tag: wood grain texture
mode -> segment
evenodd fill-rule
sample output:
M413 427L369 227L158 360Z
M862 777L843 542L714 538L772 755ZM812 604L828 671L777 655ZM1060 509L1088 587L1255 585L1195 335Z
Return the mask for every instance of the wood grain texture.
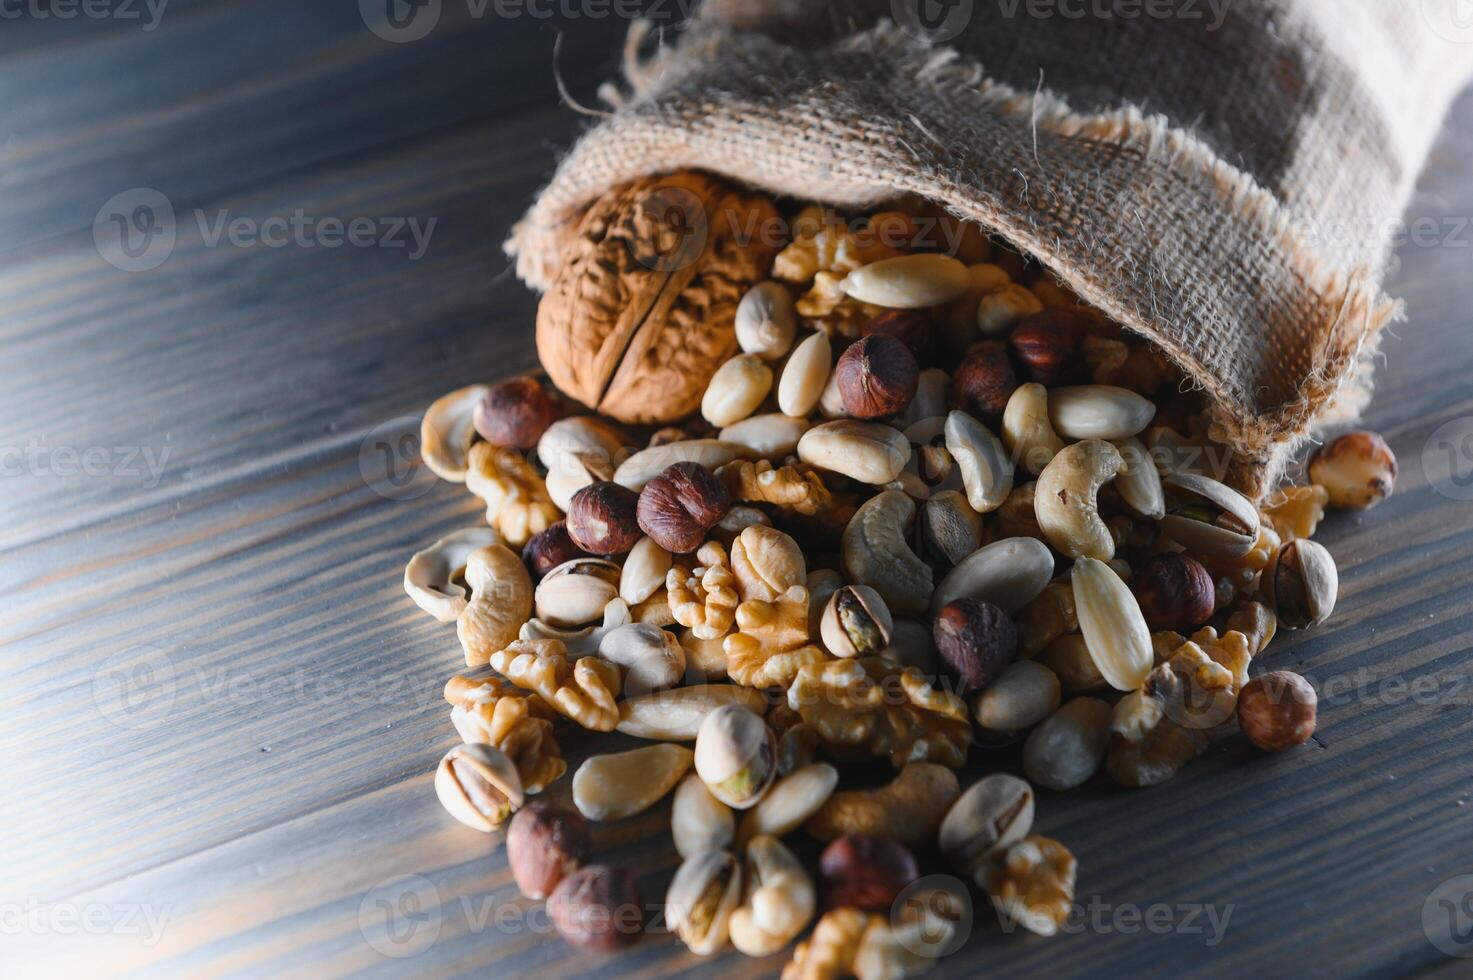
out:
M7 194L0 206L0 449L37 445L43 455L0 478L0 747L5 757L0 882L3 971L192 975L656 975L716 969L732 977L773 975L784 959L696 958L667 935L653 935L619 958L578 955L551 935L538 907L516 895L499 842L449 821L429 785L435 759L455 741L439 689L460 661L454 632L423 617L398 586L404 560L422 542L479 519L480 508L459 489L419 478L387 481L380 450L443 390L531 367L533 297L508 275L499 243L581 121L555 101L549 24L451 16L424 41L392 46L365 32L352 3L176 2L156 31L21 24L3 40L4 136ZM933 976L1283 975L1332 977L1460 971L1423 934L1422 905L1443 880L1473 871L1473 768L1462 740L1473 733L1473 506L1439 491L1421 461L1434 431L1473 414L1472 233L1473 99L1462 101L1411 209L1444 227L1436 245L1405 243L1392 289L1408 300L1410 319L1388 338L1369 424L1385 433L1403 463L1397 495L1369 515L1333 515L1319 536L1339 560L1343 593L1330 625L1277 639L1265 664L1304 671L1323 696L1315 743L1271 759L1230 738L1163 788L1127 793L1104 781L1040 799L1039 830L1066 841L1080 858L1079 902L1104 922L1050 941L1003 933L983 906L966 949L940 963ZM189 213L257 218L292 214L439 219L421 259L394 249L209 246ZM111 195L144 184L164 192L184 218L170 259L152 272L125 273L105 263L92 243L91 218ZM646 901L658 902L676 864L665 805L594 832L601 858L638 868ZM608 74L621 22L567 25L561 65L580 99ZM633 741L559 731L570 763ZM71 474L57 450L97 449L99 475ZM1154 935L1128 915L1159 904L1177 928ZM122 465L133 448L164 462L157 478ZM1218 942L1205 912L1186 922L1182 906L1208 906L1227 925ZM977 754L969 773L1015 765L1013 756ZM395 908L398 935L377 928Z

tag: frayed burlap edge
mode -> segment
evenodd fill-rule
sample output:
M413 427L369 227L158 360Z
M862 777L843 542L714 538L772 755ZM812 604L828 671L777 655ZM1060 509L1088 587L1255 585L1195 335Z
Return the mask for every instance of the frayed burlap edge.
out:
M1155 322L1148 311L1127 306L1108 284L1080 273L1022 211L989 207L980 195L928 175L895 171L881 181L833 182L823 194L805 196L841 207L870 207L907 194L936 201L956 216L977 222L1039 259L1085 300L1128 328L1162 345L1207 399L1213 438L1231 449L1235 463L1228 477L1246 492L1260 497L1274 487L1317 421L1328 415L1352 419L1370 396L1370 364L1381 328L1401 315L1401 305L1384 294L1372 269L1341 269L1304 241L1287 209L1251 176L1219 157L1203 140L1131 105L1105 114L1081 114L1046 89L1027 93L987 77L982 67L947 48L931 46L887 22L837 41L834 47L854 51L901 50L907 59L909 82L973 99L978 109L1027 121L1034 129L1063 137L1134 147L1153 160L1209 177L1223 212L1268 244L1325 309L1335 310L1332 323L1304 324L1305 331L1322 338L1296 396L1266 411L1253 411ZM794 194L783 168L755 173L681 125L679 113L653 113L638 122L642 143L610 123L592 128L578 143L505 244L521 278L535 288L546 289L556 275L563 252L587 206L608 188L641 177L679 169L702 169L776 194ZM625 77L632 92L611 96L616 106L647 104L675 86L686 66L713 62L732 39L723 31L700 32L644 58L637 55L649 27L640 21L631 29L625 51ZM738 112L753 125L786 126L791 120L764 117L765 106L731 103L709 106L710 113Z

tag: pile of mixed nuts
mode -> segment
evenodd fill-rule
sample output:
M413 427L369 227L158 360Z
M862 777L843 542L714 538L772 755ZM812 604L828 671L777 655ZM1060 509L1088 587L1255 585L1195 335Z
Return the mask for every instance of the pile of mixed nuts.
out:
M453 533L412 557L403 584L417 605L457 630L471 675L453 676L444 690L461 743L444 756L435 779L440 800L461 823L489 832L507 823L508 862L524 896L546 900L558 931L579 948L615 950L636 938L644 919L633 872L590 863L588 821L622 820L672 794L672 836L683 861L666 895L666 920L692 951L770 955L790 944L825 910L783 977L898 976L920 971L953 922L945 900L895 901L921 875L914 851L933 847L984 890L1000 914L1038 934L1054 934L1071 911L1077 862L1062 842L1031 834L1036 787L1066 792L1104 770L1123 787L1157 785L1235 729L1268 752L1303 744L1315 731L1316 695L1305 679L1285 670L1249 676L1276 631L1320 624L1334 608L1338 573L1327 550L1310 539L1327 505L1362 510L1390 494L1397 463L1379 435L1350 432L1316 452L1305 482L1256 504L1225 484L1228 456L1211 438L1200 400L1161 352L1085 306L1044 270L972 226L919 204L850 220L816 205L800 209L779 235L742 239L723 223L779 215L776 204L694 173L616 190L585 217L578 248L539 311L539 347L552 380L606 414L577 414L565 397L532 377L460 389L435 402L424 418L422 454L430 468L486 501L486 524ZM554 723L652 740L648 747L586 759L570 781L576 811L528 801L566 773ZM660 261L666 230L646 202L673 187L695 202L705 237L679 261ZM971 754L1020 743L1022 775L992 774L962 790L955 773ZM799 829L828 843L813 874L781 840ZM895 775L874 789L850 777L877 763Z

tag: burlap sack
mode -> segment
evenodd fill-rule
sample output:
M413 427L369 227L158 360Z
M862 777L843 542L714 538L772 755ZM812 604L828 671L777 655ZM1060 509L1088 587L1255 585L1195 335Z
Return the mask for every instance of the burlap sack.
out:
M1473 44L1459 44L1455 0L843 0L708 0L689 29L651 46L643 24L632 30L618 109L582 136L507 243L525 282L546 289L582 210L605 189L639 176L687 168L708 170L770 191L860 209L906 194L921 195L1000 233L1056 271L1084 299L1166 348L1209 399L1214 437L1235 452L1232 481L1253 494L1267 490L1312 425L1358 413L1369 390L1369 359L1379 331L1400 309L1381 289L1396 223L1448 104L1473 67Z

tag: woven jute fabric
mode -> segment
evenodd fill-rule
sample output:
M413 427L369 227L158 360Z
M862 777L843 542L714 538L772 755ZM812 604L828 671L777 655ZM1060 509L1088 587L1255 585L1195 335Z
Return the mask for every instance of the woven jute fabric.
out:
M545 290L587 204L611 187L638 177L685 169L709 171L770 192L857 210L914 194L986 226L1051 267L1083 299L1166 349L1207 397L1213 437L1234 451L1230 480L1257 495L1276 482L1296 446L1318 423L1352 418L1364 404L1377 334L1400 310L1382 290L1393 232L1447 106L1473 68L1473 47L1448 37L1455 0L1062 0L842 0L709 0L679 36L656 37L642 22L630 34L623 87L610 95L618 108L582 135L506 243L525 282Z

